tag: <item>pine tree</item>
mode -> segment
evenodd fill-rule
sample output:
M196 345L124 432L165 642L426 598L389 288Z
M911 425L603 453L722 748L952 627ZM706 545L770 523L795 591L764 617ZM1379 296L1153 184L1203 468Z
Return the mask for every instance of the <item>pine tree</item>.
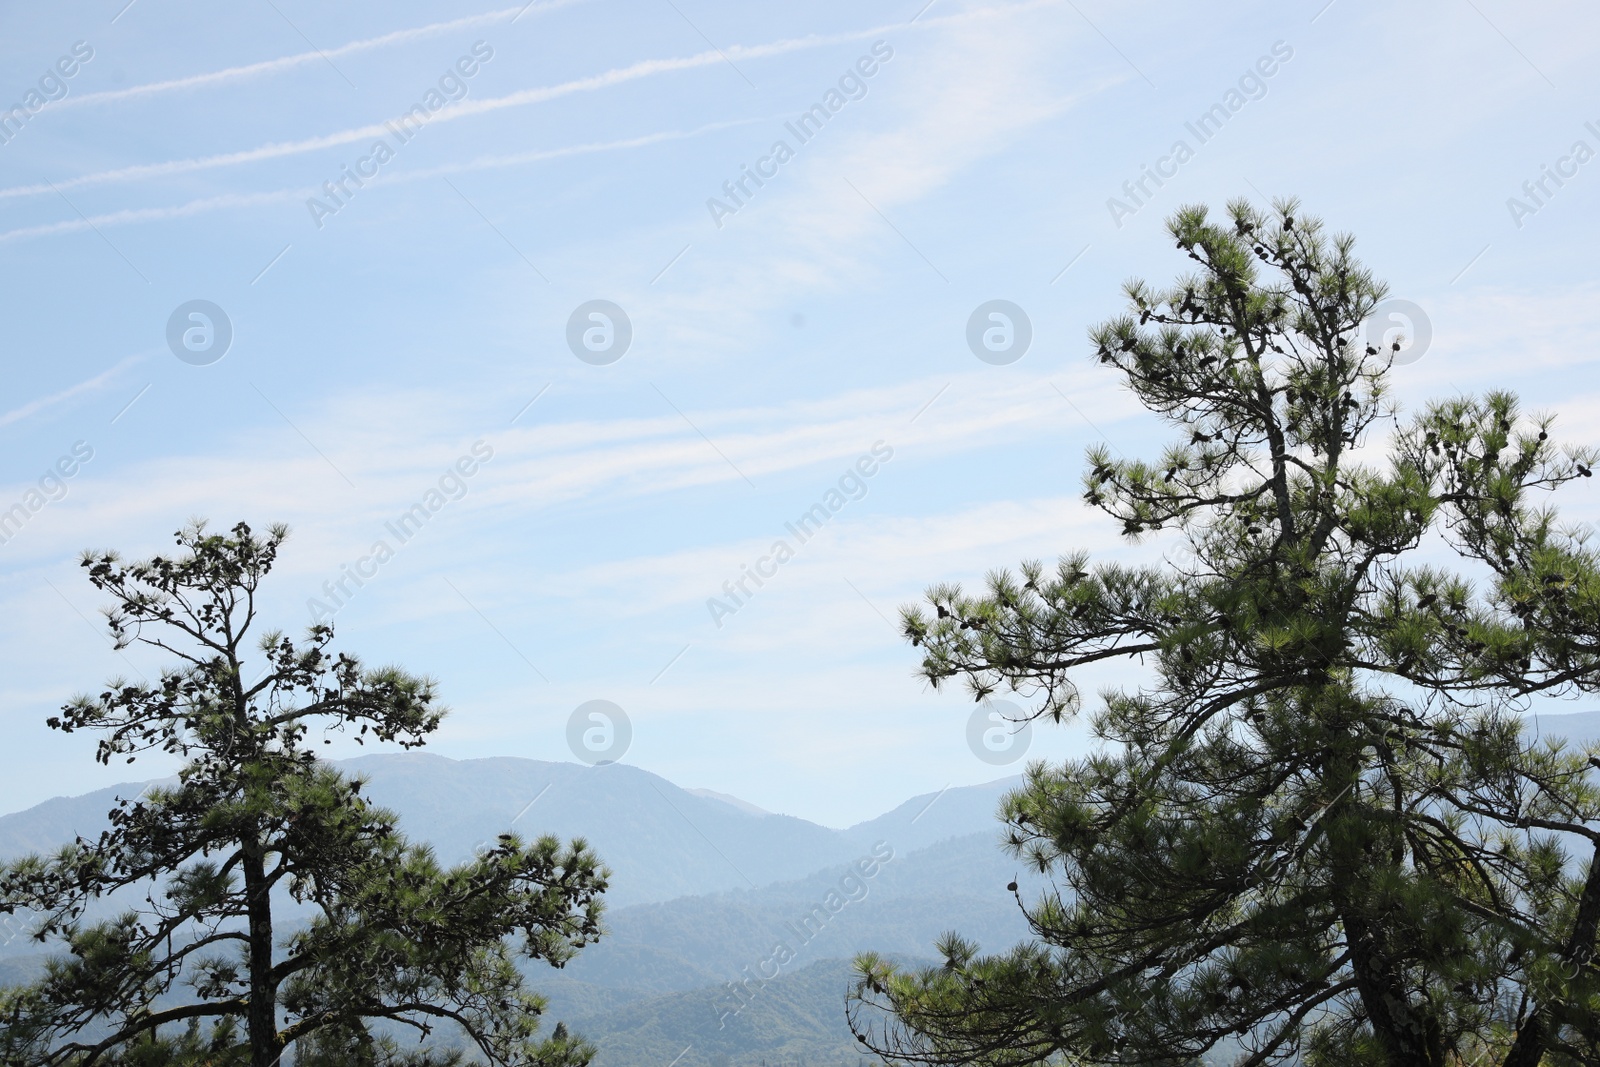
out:
M75 698L48 725L64 731L96 730L100 763L161 751L183 760L176 784L118 804L98 841L78 839L52 857L29 857L0 866L0 912L37 915L37 940L64 948L37 983L0 992L0 1062L13 1065L224 1064L275 1067L288 1050L294 1063L347 1065L463 1063L581 1067L594 1049L560 1030L548 1040L536 1037L543 1000L525 989L516 956L560 965L596 938L605 873L584 843L501 835L494 847L468 862L448 867L399 832L395 815L362 799L362 784L318 759L314 741L331 730L414 748L442 721L434 682L393 667L371 668L332 647L332 628L317 624L298 645L280 632L262 633L247 665L259 590L288 531L280 526L259 538L244 523L219 536L194 523L177 535L180 553L129 564L106 551L82 559L92 584L115 600L107 615L118 648L140 643L174 657L155 684L114 681L99 695ZM415 1046L434 1032L454 1049ZM99 916L143 894L143 906Z
M1090 332L1096 359L1180 435L1154 463L1090 449L1084 496L1134 542L1165 532L1171 550L1162 566L1093 565L1078 551L1049 573L1038 561L990 574L980 595L946 584L929 590L931 613L907 607L902 625L934 687L961 678L979 700L1004 687L1037 702L1037 714L1057 721L1081 710L1073 675L1090 664L1123 663L1129 680L1092 710L1098 753L1054 767L1035 763L1001 810L1011 851L1055 885L1035 900L1016 895L1034 935L1013 950L986 955L954 933L939 943L943 966L911 971L864 955L848 1013L862 1043L892 1061L940 1064L1188 1063L1235 1040L1244 1064L1536 1067L1600 1063L1600 788L1600 747L1583 752L1531 738L1519 713L1536 697L1600 689L1600 561L1582 529L1564 528L1545 496L1592 471L1594 452L1552 444L1549 417L1527 418L1509 392L1444 400L1403 418L1386 388L1394 353L1363 342L1360 326L1386 291L1353 256L1353 243L1281 201L1270 214L1236 201L1219 224L1200 206L1179 210L1168 231L1195 266L1168 289L1128 282L1129 311Z

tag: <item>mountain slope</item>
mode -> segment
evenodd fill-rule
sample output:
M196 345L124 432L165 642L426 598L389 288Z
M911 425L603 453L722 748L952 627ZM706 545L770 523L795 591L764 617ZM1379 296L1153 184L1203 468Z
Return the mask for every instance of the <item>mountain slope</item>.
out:
M599 1048L593 1067L667 1067L713 1067L730 1061L740 1064L815 1063L855 1064L860 1057L859 1047L846 1025L843 1006L852 971L850 961L831 958L776 978L737 1003L711 988L670 993L625 1004L595 1004L591 1010L561 1017L570 1029L592 1040Z
M606 913L606 934L544 987L553 991L566 981L641 992L662 993L739 980L778 968L786 972L827 957L850 957L865 950L929 956L939 935L955 928L990 951L1004 948L1028 936L1027 927L1005 883L1019 876L1025 896L1038 885L1000 850L995 833L981 833L950 839L913 852L863 852L868 876L854 863L822 869L802 879L761 887L618 909Z
M614 874L606 902L613 908L791 880L856 857L871 840L888 839L903 851L943 838L991 828L995 785L951 788L919 819L915 817L933 797L913 799L893 812L842 832L787 815L765 813L732 797L685 790L652 773L626 765L589 766L506 757L460 761L425 753L386 753L335 762L341 770L368 778L367 797L399 813L402 829L414 840L430 844L445 862L459 861L510 828L527 837L546 833L587 839ZM118 797L135 797L148 783L132 783L76 797L52 799L25 811L0 818L0 859L53 850L77 835L92 839L107 827L106 813Z
M790 878L844 859L849 849L837 832L791 816L752 814L716 798L694 795L647 771L617 763L596 767L507 757L462 761L424 754L370 756L341 762L342 769L369 777L368 797L397 812L408 835L432 843L444 861L464 859L475 846L510 828L526 836L548 833L587 839L615 875L606 900L614 907Z
M1580 745L1600 742L1600 710L1570 714L1529 716L1530 728L1543 738L1559 737Z
M938 793L918 795L879 817L850 826L844 833L860 849L880 840L892 842L902 852L914 850L937 841L996 828L996 811L1004 795L1023 784L1019 774L981 785L949 788Z

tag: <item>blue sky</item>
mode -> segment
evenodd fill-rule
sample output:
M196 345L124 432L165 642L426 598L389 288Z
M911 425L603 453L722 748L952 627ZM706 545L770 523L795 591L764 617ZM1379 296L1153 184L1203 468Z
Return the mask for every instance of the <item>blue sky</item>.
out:
M436 676L454 712L432 747L445 755L568 759L568 715L592 698L625 708L634 731L625 762L834 826L874 815L912 794L998 776L966 747L967 697L927 691L891 619L927 585L1082 547L1102 557L1146 558L1164 545L1125 546L1077 500L1083 449L1103 438L1127 454L1158 451L1162 434L1087 359L1086 327L1120 310L1121 280L1181 272L1161 221L1178 204L1291 195L1357 239L1366 262L1432 322L1429 350L1395 374L1401 400L1507 385L1560 415L1566 439L1600 444L1600 401L1593 372L1600 178L1600 106L1595 14L1583 5L1486 1L1208 5L1080 2L731 4L694 0L343 4L99 0L76 6L4 3L0 104L36 107L1 146L0 510L20 501L80 441L94 453L0 550L0 811L167 767L96 768L90 737L51 734L42 721L68 695L160 661L112 653L92 625L100 602L74 564L83 547L160 551L188 516L294 527L268 596L271 621L295 629L310 621L308 601L385 539L395 551L335 615L343 647ZM714 621L707 605L877 446L893 455L846 484L850 499L732 614ZM1020 361L992 366L967 348L967 317L995 298L1023 308L1033 339ZM221 360L193 366L168 349L168 318L194 299L222 308L233 336ZM620 305L633 330L622 359L596 365L568 349L568 318L592 299ZM405 543L387 528L444 479L449 500ZM1082 727L1036 729L1030 757L1082 751ZM820 103L829 119L802 142L787 126ZM723 188L759 166L769 177L732 204ZM1189 127L1219 102L1229 118L1202 141ZM416 104L428 115L404 138L390 126ZM1592 517L1595 494L1570 493L1568 515Z

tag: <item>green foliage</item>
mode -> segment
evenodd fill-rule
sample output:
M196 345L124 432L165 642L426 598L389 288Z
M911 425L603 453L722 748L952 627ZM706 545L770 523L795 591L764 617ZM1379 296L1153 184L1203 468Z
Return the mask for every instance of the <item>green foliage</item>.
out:
M311 734L337 729L414 748L441 722L435 683L394 667L368 668L347 653L331 653L332 629L314 625L301 645L274 631L258 640L267 670L248 684L243 650L255 617L255 597L287 531L276 526L262 539L242 523L223 536L195 524L177 534L182 554L127 565L111 552L86 555L90 581L116 601L108 617L119 647L141 641L178 659L154 685L115 681L97 696L76 698L49 725L66 731L97 730L101 762L159 749L184 759L176 785L118 805L98 841L76 840L52 857L29 856L0 867L0 912L37 914L36 939L65 945L38 982L0 992L0 1062L19 1065L276 1064L288 1049L299 1063L410 1065L469 1063L579 1067L594 1050L566 1033L537 1037L544 1001L525 990L516 955L560 966L597 935L605 873L583 841L523 840L509 834L473 860L448 868L397 831L395 816L361 798L362 784L317 761ZM146 906L97 923L84 917L89 903L130 886L144 890ZM274 908L286 895L314 910L288 937L274 926ZM426 1038L441 1027L461 1048L400 1050L395 1032Z
M1281 201L1270 216L1237 201L1219 225L1200 207L1178 211L1169 232L1197 267L1166 290L1128 282L1129 312L1091 331L1097 359L1180 434L1155 463L1090 449L1084 496L1134 540L1168 530L1182 547L1165 567L1090 566L1086 553L990 575L982 595L938 585L902 621L935 687L960 677L979 700L1003 687L1038 700L1039 714L1059 719L1081 710L1073 672L1099 661L1143 665L1144 684L1103 693L1092 727L1109 744L1098 754L1054 768L1038 764L1002 808L1012 850L1059 885L1026 908L1035 939L1005 954L984 956L955 936L941 945L944 965L913 972L864 956L851 1008L853 1027L887 1059L944 1064L1189 1063L1235 1036L1250 1063L1575 1065L1600 1058L1600 793L1592 773L1600 754L1526 741L1518 713L1535 693L1593 692L1600 682L1600 566L1582 531L1564 529L1540 495L1591 473L1594 453L1551 444L1548 418L1525 418L1509 393L1442 401L1404 422L1387 397L1391 352L1364 345L1358 328L1385 291L1353 257L1353 243ZM1414 562L1422 550L1456 555L1463 574Z

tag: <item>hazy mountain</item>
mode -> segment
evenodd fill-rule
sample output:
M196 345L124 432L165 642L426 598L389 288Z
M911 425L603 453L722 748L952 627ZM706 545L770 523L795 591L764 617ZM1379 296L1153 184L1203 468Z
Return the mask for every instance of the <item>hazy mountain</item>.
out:
M692 795L718 800L731 805L745 813L761 816L772 814L764 809L734 796L705 788L693 788L685 790Z
M763 1060L769 1066L832 1064L855 1067L861 1059L859 1047L846 1025L842 1003L851 978L851 962L834 958L781 975L754 992L735 1015L708 995L709 990L678 992L622 1003L605 1003L602 994L584 1012L561 1015L571 1029L594 1041L599 1049L594 1067L666 1067L703 1067L727 1062L752 1067Z
M551 998L549 1015L591 1038L601 1048L595 1067L742 1067L864 1063L844 1023L843 1002L855 953L871 950L906 959L929 960L938 935L953 929L995 952L1026 938L1029 932L1005 883L1017 877L1026 899L1038 884L1001 851L995 809L1016 778L918 796L884 814L839 831L774 813L710 790L686 790L636 767L597 767L509 758L457 761L425 754L384 754L340 762L343 771L367 777L369 797L399 812L404 829L451 861L505 830L586 837L614 872L603 938L562 971L533 967L532 986ZM96 836L115 797L138 795L142 782L57 800L0 819L0 858L53 848L75 835ZM1539 716L1538 733L1585 742L1600 740L1600 712ZM41 962L19 938L0 963L0 985L36 974Z
M793 878L848 857L849 843L838 832L791 816L752 813L720 799L696 795L644 770L625 765L590 766L506 757L461 761L423 754L385 755L342 761L341 769L369 777L368 797L400 814L402 827L414 838L431 842L444 860L457 861L510 827L525 836L546 833L587 839L614 874L607 901L618 906Z
M1026 926L1005 884L1019 874L1019 866L1000 851L993 831L951 839L908 853L879 849L893 858L881 863L864 851L872 875L863 878L853 863L818 871L805 878L763 887L608 910L604 939L586 950L561 973L560 980L652 993L687 990L759 973L781 943L794 957L781 965L785 972L828 957L848 957L865 950L930 956L936 938L954 928L991 950L1005 947L1027 936ZM1024 875L1024 891L1032 885Z
M841 1014L851 955L866 949L926 957L939 934L956 927L991 949L1009 945L1027 932L1004 885L1017 870L998 850L994 806L1012 780L927 794L846 830L833 830L706 791L687 791L636 767L595 767L506 758L462 761L427 755L397 753L341 762L342 770L368 778L367 796L397 811L407 832L454 860L503 830L587 837L615 873L606 916L607 935L563 971L533 967L532 986L551 997L550 1019L562 1019L601 1042L600 1067L669 1063L690 1041L698 1044L686 1063L725 1053L741 1063L832 1060L853 1066L859 1058ZM58 798L0 820L0 856L50 850L77 835L96 837L116 796L138 796L147 783L134 783L75 798ZM19 938L0 965L0 985L36 976L43 959ZM749 1006L739 1011L728 984L742 978ZM778 966L772 953L780 941L793 953ZM649 1058L687 1034L662 1060Z
M110 826L106 816L119 797L135 798L147 785L174 781L173 778L117 785L74 797L56 797L21 812L0 817L0 859L10 859L29 853L51 853L78 836L93 839Z
M1576 744L1588 744L1600 742L1600 710L1570 714L1529 716L1530 728L1543 737L1562 737Z
M909 800L885 814L850 827L845 833L858 847L866 847L879 840L888 841L900 852L915 850L933 842L983 831L997 832L996 812L1004 794L1023 783L1020 774L982 785L948 788L938 793L920 795Z
M844 959L827 959L779 976L746 997L737 1013L728 1010L733 1001L708 989L623 1000L596 988L580 1012L559 1015L571 1029L596 1043L595 1067L873 1067L877 1059L864 1056L845 1020L844 1001L853 979L852 963ZM1216 1067L1236 1061L1242 1049L1235 1040L1227 1039L1203 1062ZM900 956L896 962L909 967L933 964L933 958Z
M1007 783L957 788L913 799L891 812L841 832L790 816L768 813L733 797L683 789L640 768L614 764L599 767L507 757L459 761L424 753L377 754L336 763L344 772L368 778L367 797L398 812L403 830L414 839L430 843L445 861L458 861L508 828L527 836L547 833L587 839L615 875L606 899L612 908L790 880L853 859L875 840L889 840L902 854L935 840L992 829L994 804ZM54 849L78 835L93 839L107 826L106 813L118 796L136 797L149 783L130 783L77 797L52 799L20 813L0 817L0 859Z

